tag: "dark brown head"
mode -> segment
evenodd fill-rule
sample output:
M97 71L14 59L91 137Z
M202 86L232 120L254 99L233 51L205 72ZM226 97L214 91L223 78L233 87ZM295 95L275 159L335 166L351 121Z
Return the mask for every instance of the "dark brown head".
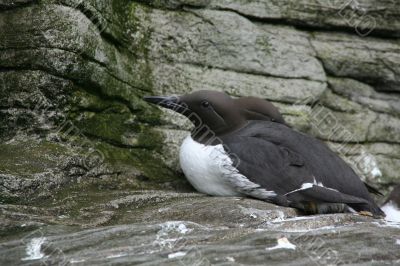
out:
M144 97L145 100L151 103L159 105L165 108L171 109L189 118L196 128L201 127L205 125L217 135L222 135L226 133L239 128L245 125L246 121L237 107L236 108L235 101L228 95L221 92L205 90L202 90L187 94L178 97L174 96L170 97L160 96L154 96Z
M149 96L143 98L148 102L159 105L165 108L171 109L189 118L197 129L205 125L218 136L231 132L244 126L250 120L257 120L274 121L280 123L285 123L277 108L270 103L266 101L252 97L245 97L238 99L234 99L225 93L221 92L205 90L201 90L188 94L180 96Z

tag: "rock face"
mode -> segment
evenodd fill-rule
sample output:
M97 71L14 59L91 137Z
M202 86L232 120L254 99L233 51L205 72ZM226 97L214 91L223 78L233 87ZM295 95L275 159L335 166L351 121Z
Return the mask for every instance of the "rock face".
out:
M294 127L325 140L354 167L363 178L384 191L399 179L400 137L400 102L399 87L400 55L398 7L397 1L332 1L328 3L301 1L294 4L290 1L167 1L85 1L71 0L25 1L0 1L1 44L0 65L1 146L0 167L1 182L0 197L5 203L19 200L25 196L51 197L51 190L84 179L119 179L119 183L128 180L134 188L176 184L176 173L179 169L176 158L177 148L190 127L184 119L149 106L140 99L145 94L180 94L201 89L221 90L235 96L251 95L267 99L275 103Z
M202 89L225 91L234 97L255 96L270 100L280 108L285 118L294 128L322 139L349 162L362 178L385 192L400 180L400 8L399 1L387 0L329 1L245 0L136 0L0 0L0 233L1 237L0 264L62 263L103 264L123 262L185 264L196 261L198 251L205 259L204 264L263 263L267 260L276 263L308 264L321 254L309 256L307 233L324 241L323 247L332 247L336 259L327 263L361 264L373 260L378 264L398 261L398 228L380 222L347 215L312 217L296 220L294 210L279 208L258 201L208 198L193 193L180 172L177 163L177 146L190 129L190 123L175 114L150 106L141 100L144 95L179 94ZM283 246L290 247L282 235L298 248L293 250L273 248L278 238ZM182 238L186 245L170 245L170 239ZM169 192L142 189L174 190Z
M113 180L120 184L128 183L135 188L146 186L141 180L158 180L155 184L175 179L173 172L163 165L155 162L160 160L161 134L150 127L159 121L160 111L150 108L140 98L145 94L151 94L152 88L146 56L147 52L146 40L137 29L137 20L134 16L135 3L123 2L103 3L99 1L17 1L2 1L0 16L1 33L0 74L0 117L1 123L0 138L2 146L0 160L0 201L8 202L34 196L46 197L51 196L52 190L85 179L92 179L95 183L100 179Z

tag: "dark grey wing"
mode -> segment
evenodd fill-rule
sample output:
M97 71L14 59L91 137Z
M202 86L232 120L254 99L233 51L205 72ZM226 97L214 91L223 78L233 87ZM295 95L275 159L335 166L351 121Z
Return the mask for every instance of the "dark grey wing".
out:
M254 137L236 136L231 136L223 140L225 151L228 152L235 166L239 173L247 178L250 182L259 186L258 188L254 186L247 189L243 186L243 182L236 184L234 179L229 181L247 195L259 198L281 205L298 207L307 202L317 203L344 203L368 205L367 200L340 192L335 187L327 188L318 182L318 178L313 175L301 155L284 146L275 144L266 140ZM268 198L260 197L260 188L266 191L276 193Z
M360 178L348 164L336 154L324 143L317 139L287 127L284 125L277 123L262 121L249 122L247 126L237 131L235 135L231 134L222 139L228 143L233 143L237 141L233 139L237 136L246 137L251 137L268 142L272 143L280 147L283 147L300 156L309 173L314 177L317 183L331 189L337 190L342 194L362 199L369 203L357 204L347 204L357 211L367 211L372 213L376 216L384 216L383 212L370 196L366 187L363 183ZM309 191L304 190L301 194L304 194Z
M300 188L302 184L313 182L312 174L309 172L298 154L293 153L289 150L264 140L252 137L244 137L238 136L224 141L224 148L229 154L233 161L234 165L242 175L246 176L250 181L261 186L269 191L273 191L279 195L283 195L296 189Z

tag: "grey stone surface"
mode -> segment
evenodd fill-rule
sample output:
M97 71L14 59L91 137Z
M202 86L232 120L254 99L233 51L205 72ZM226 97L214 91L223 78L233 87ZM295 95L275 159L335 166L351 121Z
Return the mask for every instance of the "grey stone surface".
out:
M201 1L185 0L165 0L163 1L150 1L154 6L165 7L172 9L190 7L229 11L234 12L251 19L272 23L287 24L293 25L304 28L319 29L334 29L346 31L352 31L362 35L372 34L399 37L399 30L400 24L398 15L399 13L399 2L391 0L378 1L376 0L359 0L355 1L335 0L326 1L314 0L308 1L304 0L296 1L285 0L281 1L277 0L258 0L254 1L238 0L205 0Z
M183 193L152 191L133 192L115 191L104 197L103 193L95 192L90 205L74 195L50 207L33 207L29 208L1 205L2 226L14 231L12 235L7 231L0 231L7 236L0 243L0 263L8 265L72 264L85 265L135 264L152 265L198 265L261 265L267 263L281 265L308 265L312 264L347 265L378 265L396 263L400 258L398 254L400 225L351 214L297 217L296 211L289 208L281 208L261 201L228 197L222 198L210 197L194 193ZM284 238L296 247L292 249L276 245ZM72 210L74 203L80 205L79 213ZM6 222L17 217L19 221L11 225Z

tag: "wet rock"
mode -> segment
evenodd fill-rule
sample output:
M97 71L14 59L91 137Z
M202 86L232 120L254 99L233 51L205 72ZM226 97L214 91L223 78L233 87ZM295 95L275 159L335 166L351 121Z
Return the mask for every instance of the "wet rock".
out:
M343 214L297 217L297 213L294 209L278 207L264 202L250 199L210 197L198 194L170 193L158 191L147 191L123 196L115 200L105 200L92 209L99 217L106 212L114 212L112 226L95 227L93 223L90 229L84 229L81 224L74 227L66 226L73 217L60 217L47 225L38 223L17 225L26 229L0 243L0 262L8 264L23 264L38 265L42 263L91 265L89 264L138 263L175 265L179 263L190 265L197 263L204 265L260 264L267 261L281 265L289 263L300 265L307 265L311 263L338 264L363 264L367 262L371 265L394 262L400 259L398 252L400 225L351 214ZM278 245L283 239L290 244L290 248L285 245ZM3 210L7 209L8 216L13 211L2 205ZM33 209L24 211L37 212Z

